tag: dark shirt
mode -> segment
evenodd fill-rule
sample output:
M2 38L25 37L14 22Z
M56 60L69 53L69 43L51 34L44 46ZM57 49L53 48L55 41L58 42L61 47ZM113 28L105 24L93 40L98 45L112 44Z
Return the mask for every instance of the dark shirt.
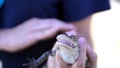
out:
M16 26L29 19L34 17L43 18L56 18L64 21L69 22L80 20L86 18L88 16L92 15L94 13L109 9L110 8L108 0L11 0L5 0L4 4L3 5L0 10L0 28L11 28ZM3 68L28 68L22 66L23 63L27 63L28 62L26 58L33 58L31 57L37 58L43 53L48 50L51 49L55 41L55 39L49 39L51 40L47 40L41 41L35 44L31 47L25 50L15 53L12 54L4 52L0 52L0 60L4 61L3 62Z

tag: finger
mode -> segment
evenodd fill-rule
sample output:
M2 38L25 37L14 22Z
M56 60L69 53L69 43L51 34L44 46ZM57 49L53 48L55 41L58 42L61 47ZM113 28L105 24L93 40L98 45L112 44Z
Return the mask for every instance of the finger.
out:
M38 25L33 28L34 33L36 31L41 31L48 30L52 28L52 25L46 24L43 24L39 25L38 27Z
M56 68L56 64L55 57L54 56L50 56L48 57L47 66L49 68Z
M59 31L64 32L71 30L75 30L75 28L73 24L69 24L63 21L56 19L51 19L51 21L54 25L54 27L59 29Z
M55 57L54 56L50 56L48 57L47 66L49 68L56 68L56 64Z
M86 41L84 37L80 37L78 41L78 42L80 46L79 45L80 49L80 55L79 59L84 61L82 62L85 62L86 58Z
M86 59L86 42L85 38L81 37L80 37L78 41L78 42L80 46L79 45L80 49L80 52L79 50L80 55L78 59L74 65L73 64L73 68L79 68L77 67L84 68L85 67Z
M76 30L74 26L72 24L68 24L64 23L65 24L62 24L57 27L59 30L59 31L64 32L74 30Z
M37 40L42 40L49 39L57 35L57 30L53 28L50 29L49 29L42 31L38 31L33 33L33 38Z
M35 25L34 30L43 30L51 28L53 28L54 23L53 25L49 19L44 19L46 20L42 19L44 20L40 20L34 25L34 27Z
M51 20L46 20L45 19L45 23L47 24L43 24L38 27L34 28L37 30L34 30L35 36L34 38L37 38L37 40L42 40L47 39L56 35L58 31L59 32L60 31L65 32L69 30L70 30L74 29L73 25L62 23L64 22L58 21L52 21L52 23L53 25L47 23L51 22ZM48 22L46 22L46 21L50 21ZM44 21L43 20L43 22L44 22ZM49 26L46 26L47 25ZM51 25L51 26L50 27L50 25Z
M48 68L56 68L56 61L55 56L49 56L48 59L47 64ZM58 47L57 46L56 44L55 44L52 49L52 51L56 51Z
M97 56L95 52L94 52L92 48L89 47L91 46L87 46L87 54L88 60L90 64L90 68L97 68Z

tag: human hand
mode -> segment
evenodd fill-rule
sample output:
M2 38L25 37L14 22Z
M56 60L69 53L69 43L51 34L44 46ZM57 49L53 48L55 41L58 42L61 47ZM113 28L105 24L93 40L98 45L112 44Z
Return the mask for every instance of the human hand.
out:
M0 49L3 50L7 51L8 52L14 52L25 49L25 48L30 47L30 46L38 41L47 39L51 38L57 34L57 32L63 32L74 29L74 27L70 24L66 24L63 22L59 20L55 19L44 19L32 18L32 19L25 21L23 24L19 25L16 27L9 29L0 30Z
M86 45L86 41L85 38L81 37L82 38L79 38L78 42L80 46L80 53L79 51L80 55L79 58L77 60L74 64L69 64L65 63L57 51L56 54L53 58L53 56L49 56L48 61L48 65L47 63L48 67L49 68L85 68L86 62L86 55L90 64L90 68L96 68L97 59L96 55L90 47ZM57 46L54 46L52 50L54 50L52 51L56 50Z

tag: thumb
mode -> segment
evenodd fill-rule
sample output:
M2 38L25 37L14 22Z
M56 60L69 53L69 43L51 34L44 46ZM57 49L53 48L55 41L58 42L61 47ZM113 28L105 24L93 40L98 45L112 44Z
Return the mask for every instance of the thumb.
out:
M77 67L84 68L85 68L86 58L86 41L84 37L80 37L78 41L80 50L79 53L79 57L75 64L74 63L73 68L79 68Z

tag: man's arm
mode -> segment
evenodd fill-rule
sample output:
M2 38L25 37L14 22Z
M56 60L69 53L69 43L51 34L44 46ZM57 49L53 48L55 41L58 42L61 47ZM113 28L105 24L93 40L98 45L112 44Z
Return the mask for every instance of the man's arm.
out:
M78 21L72 22L74 26L75 26L78 33L78 36L82 36L86 38L87 42L88 45L92 46L92 43L90 33L90 28L91 20L92 16L89 16L83 19Z

